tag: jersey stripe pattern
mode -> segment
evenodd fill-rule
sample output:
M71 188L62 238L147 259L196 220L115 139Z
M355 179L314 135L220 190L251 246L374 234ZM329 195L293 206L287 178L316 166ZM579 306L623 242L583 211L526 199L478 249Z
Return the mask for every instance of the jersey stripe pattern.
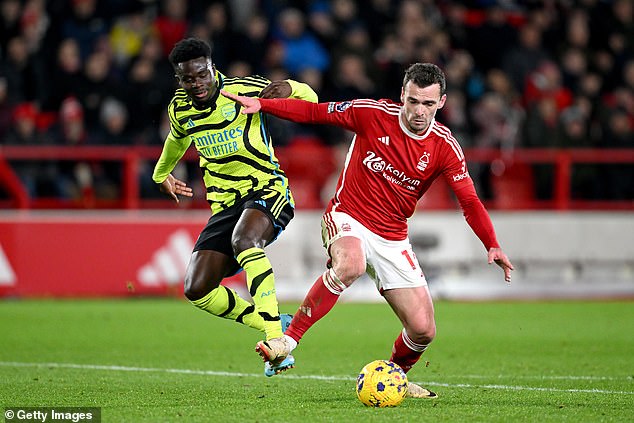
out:
M239 95L255 97L271 82L267 79L259 76L252 76L240 78L227 78L217 71L218 88L212 105L205 109L197 109L182 88L177 90L168 108L168 114L170 121L170 137L176 141L194 144L200 158L199 162L207 192L206 197L214 214L232 206L237 201L256 191L263 190L272 190L277 192L294 207L294 202L288 186L288 181L276 158L267 125L266 118L262 113L245 115L240 113L239 105L219 94L220 88Z

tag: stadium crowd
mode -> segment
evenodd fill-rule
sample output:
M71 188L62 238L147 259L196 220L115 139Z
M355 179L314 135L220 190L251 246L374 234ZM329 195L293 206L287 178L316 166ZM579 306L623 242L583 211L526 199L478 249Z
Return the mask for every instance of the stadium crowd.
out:
M359 98L392 98L401 90L398 76L413 62L434 62L447 73L448 101L438 115L464 147L491 147L509 150L522 147L553 147L634 148L634 3L630 0L479 0L463 1L441 0L219 0L0 0L0 145L160 145L169 126L165 110L177 84L166 57L176 41L191 34L211 42L216 69L228 76L259 74L273 80L290 77L310 84L323 101ZM88 184L104 197L117 195L120 173L115 163L13 162L15 168L33 196L77 197ZM578 167L573 176L573 197L589 199L634 199L633 165L589 165ZM351 134L318 127L309 128L273 119L271 124L278 144L289 144L308 131L330 146L347 145ZM546 198L552 193L551 169L535 166L537 197ZM484 198L488 197L486 178L491 169L473 167L472 173Z

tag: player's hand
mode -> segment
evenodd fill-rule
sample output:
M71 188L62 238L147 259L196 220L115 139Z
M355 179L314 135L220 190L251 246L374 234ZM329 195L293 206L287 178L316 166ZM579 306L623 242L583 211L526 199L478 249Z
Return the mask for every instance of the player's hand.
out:
M511 280L511 272L514 268L512 264L504 252L499 248L491 248L488 252L488 263L490 264L495 263L503 269L504 273L505 281L510 284Z
M270 99L271 98L288 98L292 93L292 88L290 84L286 81L273 81L266 87L262 90L260 94L260 98Z
M179 180L170 174L165 181L160 184L160 190L170 196L178 203L179 203L178 195L182 195L188 197L193 197L193 192L192 188L187 186L185 182Z
M256 98L241 96L221 90L221 94L226 97L234 101L242 106L241 114L250 114L257 113L261 108L260 101Z

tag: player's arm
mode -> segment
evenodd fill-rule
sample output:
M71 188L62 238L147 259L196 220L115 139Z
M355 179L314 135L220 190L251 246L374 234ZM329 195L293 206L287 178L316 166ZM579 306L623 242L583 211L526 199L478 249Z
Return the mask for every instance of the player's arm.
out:
M291 98L300 99L316 103L318 99L317 95L311 87L307 84L288 79L287 80L271 82L268 86L263 89L260 94L260 98L270 99L271 98Z
M187 186L185 182L174 177L171 173L175 166L185 153L190 143L187 138L177 138L170 132L165 141L161 155L155 166L152 178L160 187L161 191L165 193L174 199L178 204L179 200L178 195L189 197L193 197L193 192L191 188Z
M360 125L357 125L357 120L363 120L355 116L354 109L352 106L353 102L346 102L314 103L300 99L284 98L269 99L241 96L221 90L221 94L239 103L242 107L241 113L246 114L252 114L260 112L268 113L284 119L299 123L327 124L341 127L356 132L363 129Z
M468 224L485 247L488 253L488 264L495 263L503 269L506 282L510 282L513 266L508 258L501 249L496 237L495 231L489 215L479 198L477 194L472 180L467 170L466 163L462 151L456 142L447 154L447 163L443 172L444 177L454 192L457 198L466 220Z
M454 188L454 192L463 211L466 221L484 245L488 253L488 264L495 263L503 269L506 282L511 282L511 270L513 270L513 265L501 248L497 240L494 228L489 215L476 193L473 182L470 180L457 189Z

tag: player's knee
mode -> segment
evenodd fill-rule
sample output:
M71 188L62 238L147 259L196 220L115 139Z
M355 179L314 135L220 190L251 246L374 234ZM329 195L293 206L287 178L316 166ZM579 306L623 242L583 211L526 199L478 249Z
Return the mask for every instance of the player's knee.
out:
M205 291L200 284L195 283L195 281L190 278L186 277L184 283L184 294L187 299L191 301L197 300L205 296L209 292L203 292Z
M231 244L233 251L236 256L248 249L256 247L259 248L263 248L265 243L265 242L259 239L255 239L245 234L239 233L241 234L234 234L231 240Z
M412 341L418 344L427 345L432 342L436 335L436 328L435 323L432 319L432 321L424 321L418 322L408 328L407 332L410 337Z
M347 286L350 286L353 282L364 274L366 270L365 266L365 262L350 260L352 261L340 261L333 264L333 269L340 281Z
M349 286L366 272L366 261L364 253L362 249L357 247L356 244L350 244L348 241L348 244L339 244L331 251L332 263L332 268L342 283ZM351 240L352 238L349 239L343 238L341 242Z
M185 278L184 283L184 295L188 300L193 301L200 299L207 295L214 288L214 284L199 275L190 274L188 273Z

